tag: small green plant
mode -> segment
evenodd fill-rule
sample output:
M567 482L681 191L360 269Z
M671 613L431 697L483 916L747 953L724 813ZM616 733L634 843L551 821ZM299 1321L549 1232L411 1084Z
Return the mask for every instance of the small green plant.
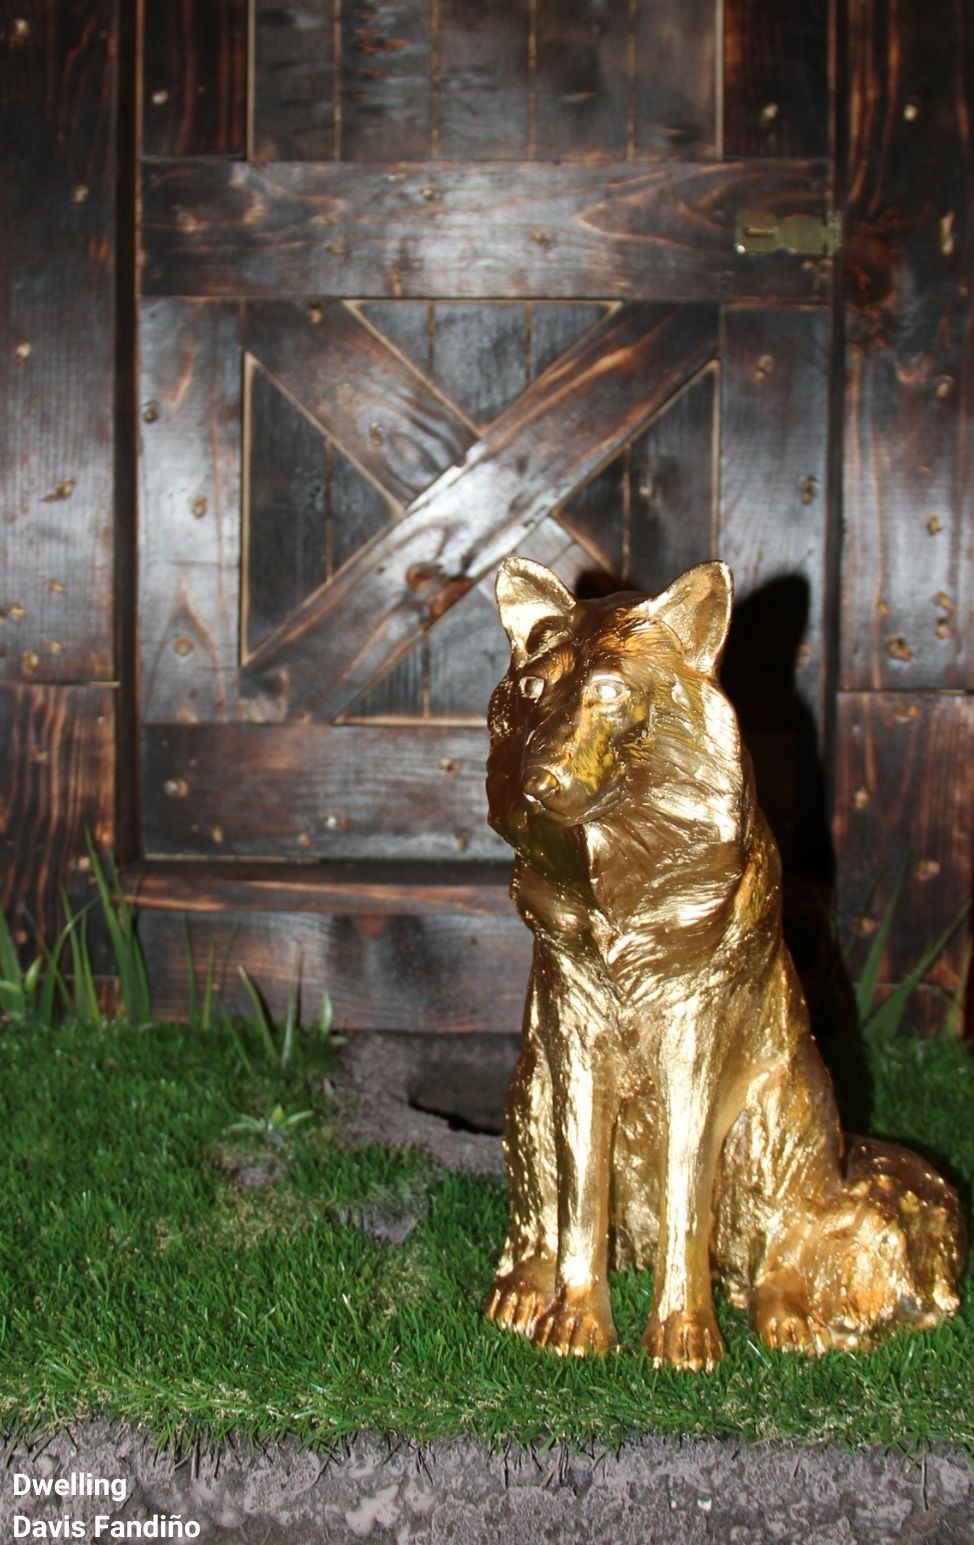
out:
M277 1104L267 1118L262 1119L254 1116L244 1115L226 1129L227 1133L247 1133L257 1135L264 1141L275 1146L283 1146L291 1132L299 1125L311 1118L315 1113L311 1110L302 1110L287 1116L281 1104Z
M903 890L909 859L909 853L901 865L888 903L874 935L854 992L857 1016L862 1033L874 1036L895 1035L899 1029L909 1000L931 966L942 953L970 911L970 903L964 905L943 931L921 954L911 971L885 998L877 998L876 992L882 961ZM970 951L968 947L959 985L951 1000L945 1023L956 1031L960 1023L970 966Z
M111 856L100 858L90 834L86 833L86 838L91 867L114 955L125 1019L134 1026L145 1026L152 1018L151 995L144 955L135 930L135 914L121 884Z
M270 1064L285 1072L292 1066L300 1013L300 963L291 983L286 1013L282 1028L278 1032L261 994L243 965L238 966L238 973L253 1009L253 1022L258 1032L262 1047ZM343 1044L345 1038L333 1033L333 1008L330 995L323 991L317 1029L323 1044L333 1048Z

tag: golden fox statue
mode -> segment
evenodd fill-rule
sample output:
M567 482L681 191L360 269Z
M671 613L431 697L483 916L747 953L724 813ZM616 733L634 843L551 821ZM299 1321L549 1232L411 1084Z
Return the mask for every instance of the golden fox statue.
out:
M500 568L496 597L512 650L511 667L490 700L488 790L491 823L517 851L511 895L536 938L521 1052L508 1095L504 1140L510 1192L510 1231L486 1309L493 1320L565 1355L608 1351L616 1342L606 1277L610 1265L655 1266L655 1294L643 1342L656 1365L712 1370L724 1350L712 1305L712 1276L732 1303L745 1309L766 1346L812 1353L861 1345L895 1322L926 1329L954 1310L964 1244L957 1194L920 1157L895 1145L842 1136L831 1083L810 1033L806 1004L781 932L780 857L755 798L752 772L733 710L716 681L733 605L730 571L716 561L691 569L655 599L629 594L578 602L549 569L515 556Z

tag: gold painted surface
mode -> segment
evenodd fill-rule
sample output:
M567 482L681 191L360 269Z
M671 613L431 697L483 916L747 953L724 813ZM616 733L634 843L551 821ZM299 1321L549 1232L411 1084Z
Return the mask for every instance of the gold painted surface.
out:
M654 599L625 594L579 603L546 568L516 557L501 567L496 591L513 663L491 698L488 788L491 823L517 850L511 895L536 938L521 1052L507 1099L505 1146L510 1198L509 1235L486 1308L490 1318L563 1355L608 1351L616 1342L607 1282L609 1264L655 1267L655 1295L643 1341L656 1364L712 1370L724 1349L712 1306L712 1279L743 1309L768 1347L812 1353L867 1344L893 1323L927 1328L955 1310L964 1239L957 1195L922 1159L902 1148L842 1135L830 1080L811 1037L805 1001L781 933L780 857L755 799L752 772L733 711L715 679L731 615L731 572L718 562L694 568Z

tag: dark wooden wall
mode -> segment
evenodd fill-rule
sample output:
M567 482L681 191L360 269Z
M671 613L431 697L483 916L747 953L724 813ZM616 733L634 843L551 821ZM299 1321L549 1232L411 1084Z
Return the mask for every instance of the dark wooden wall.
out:
M7 232L18 231L0 325L9 439L4 459L0 628L3 899L22 929L53 924L60 880L84 887L84 826L141 866L142 929L163 1001L178 1007L185 986L182 914L190 913L198 952L234 953L278 997L299 961L309 990L329 985L347 1024L458 1028L515 1026L529 940L506 908L500 851L482 824L482 694L504 666L488 575L522 523L535 552L571 578L596 571L652 589L714 550L733 564L744 603L731 678L790 867L817 887L830 879L824 796L830 790L839 930L866 946L905 854L908 875L882 978L894 983L973 892L971 443L970 30L959 0L933 26L918 3L785 6L750 0L676 3L317 0L144 0L139 118L132 18L111 0L34 0L3 28L2 119L9 158ZM843 261L734 258L733 215L742 208L826 209L843 214ZM963 970L969 930L961 929L919 997L918 1024L934 1026ZM514 513L463 537L450 561L423 533L490 502ZM139 258L133 226L137 142L145 181ZM467 456L459 491L436 477ZM568 361L576 398L565 404L560 361Z

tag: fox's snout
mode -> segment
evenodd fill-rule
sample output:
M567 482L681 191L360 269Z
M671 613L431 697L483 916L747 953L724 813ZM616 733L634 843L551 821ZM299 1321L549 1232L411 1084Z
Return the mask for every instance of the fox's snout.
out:
M525 794L528 798L543 804L554 794L558 791L561 786L558 776L551 768L542 765L529 769L524 776L522 787Z

